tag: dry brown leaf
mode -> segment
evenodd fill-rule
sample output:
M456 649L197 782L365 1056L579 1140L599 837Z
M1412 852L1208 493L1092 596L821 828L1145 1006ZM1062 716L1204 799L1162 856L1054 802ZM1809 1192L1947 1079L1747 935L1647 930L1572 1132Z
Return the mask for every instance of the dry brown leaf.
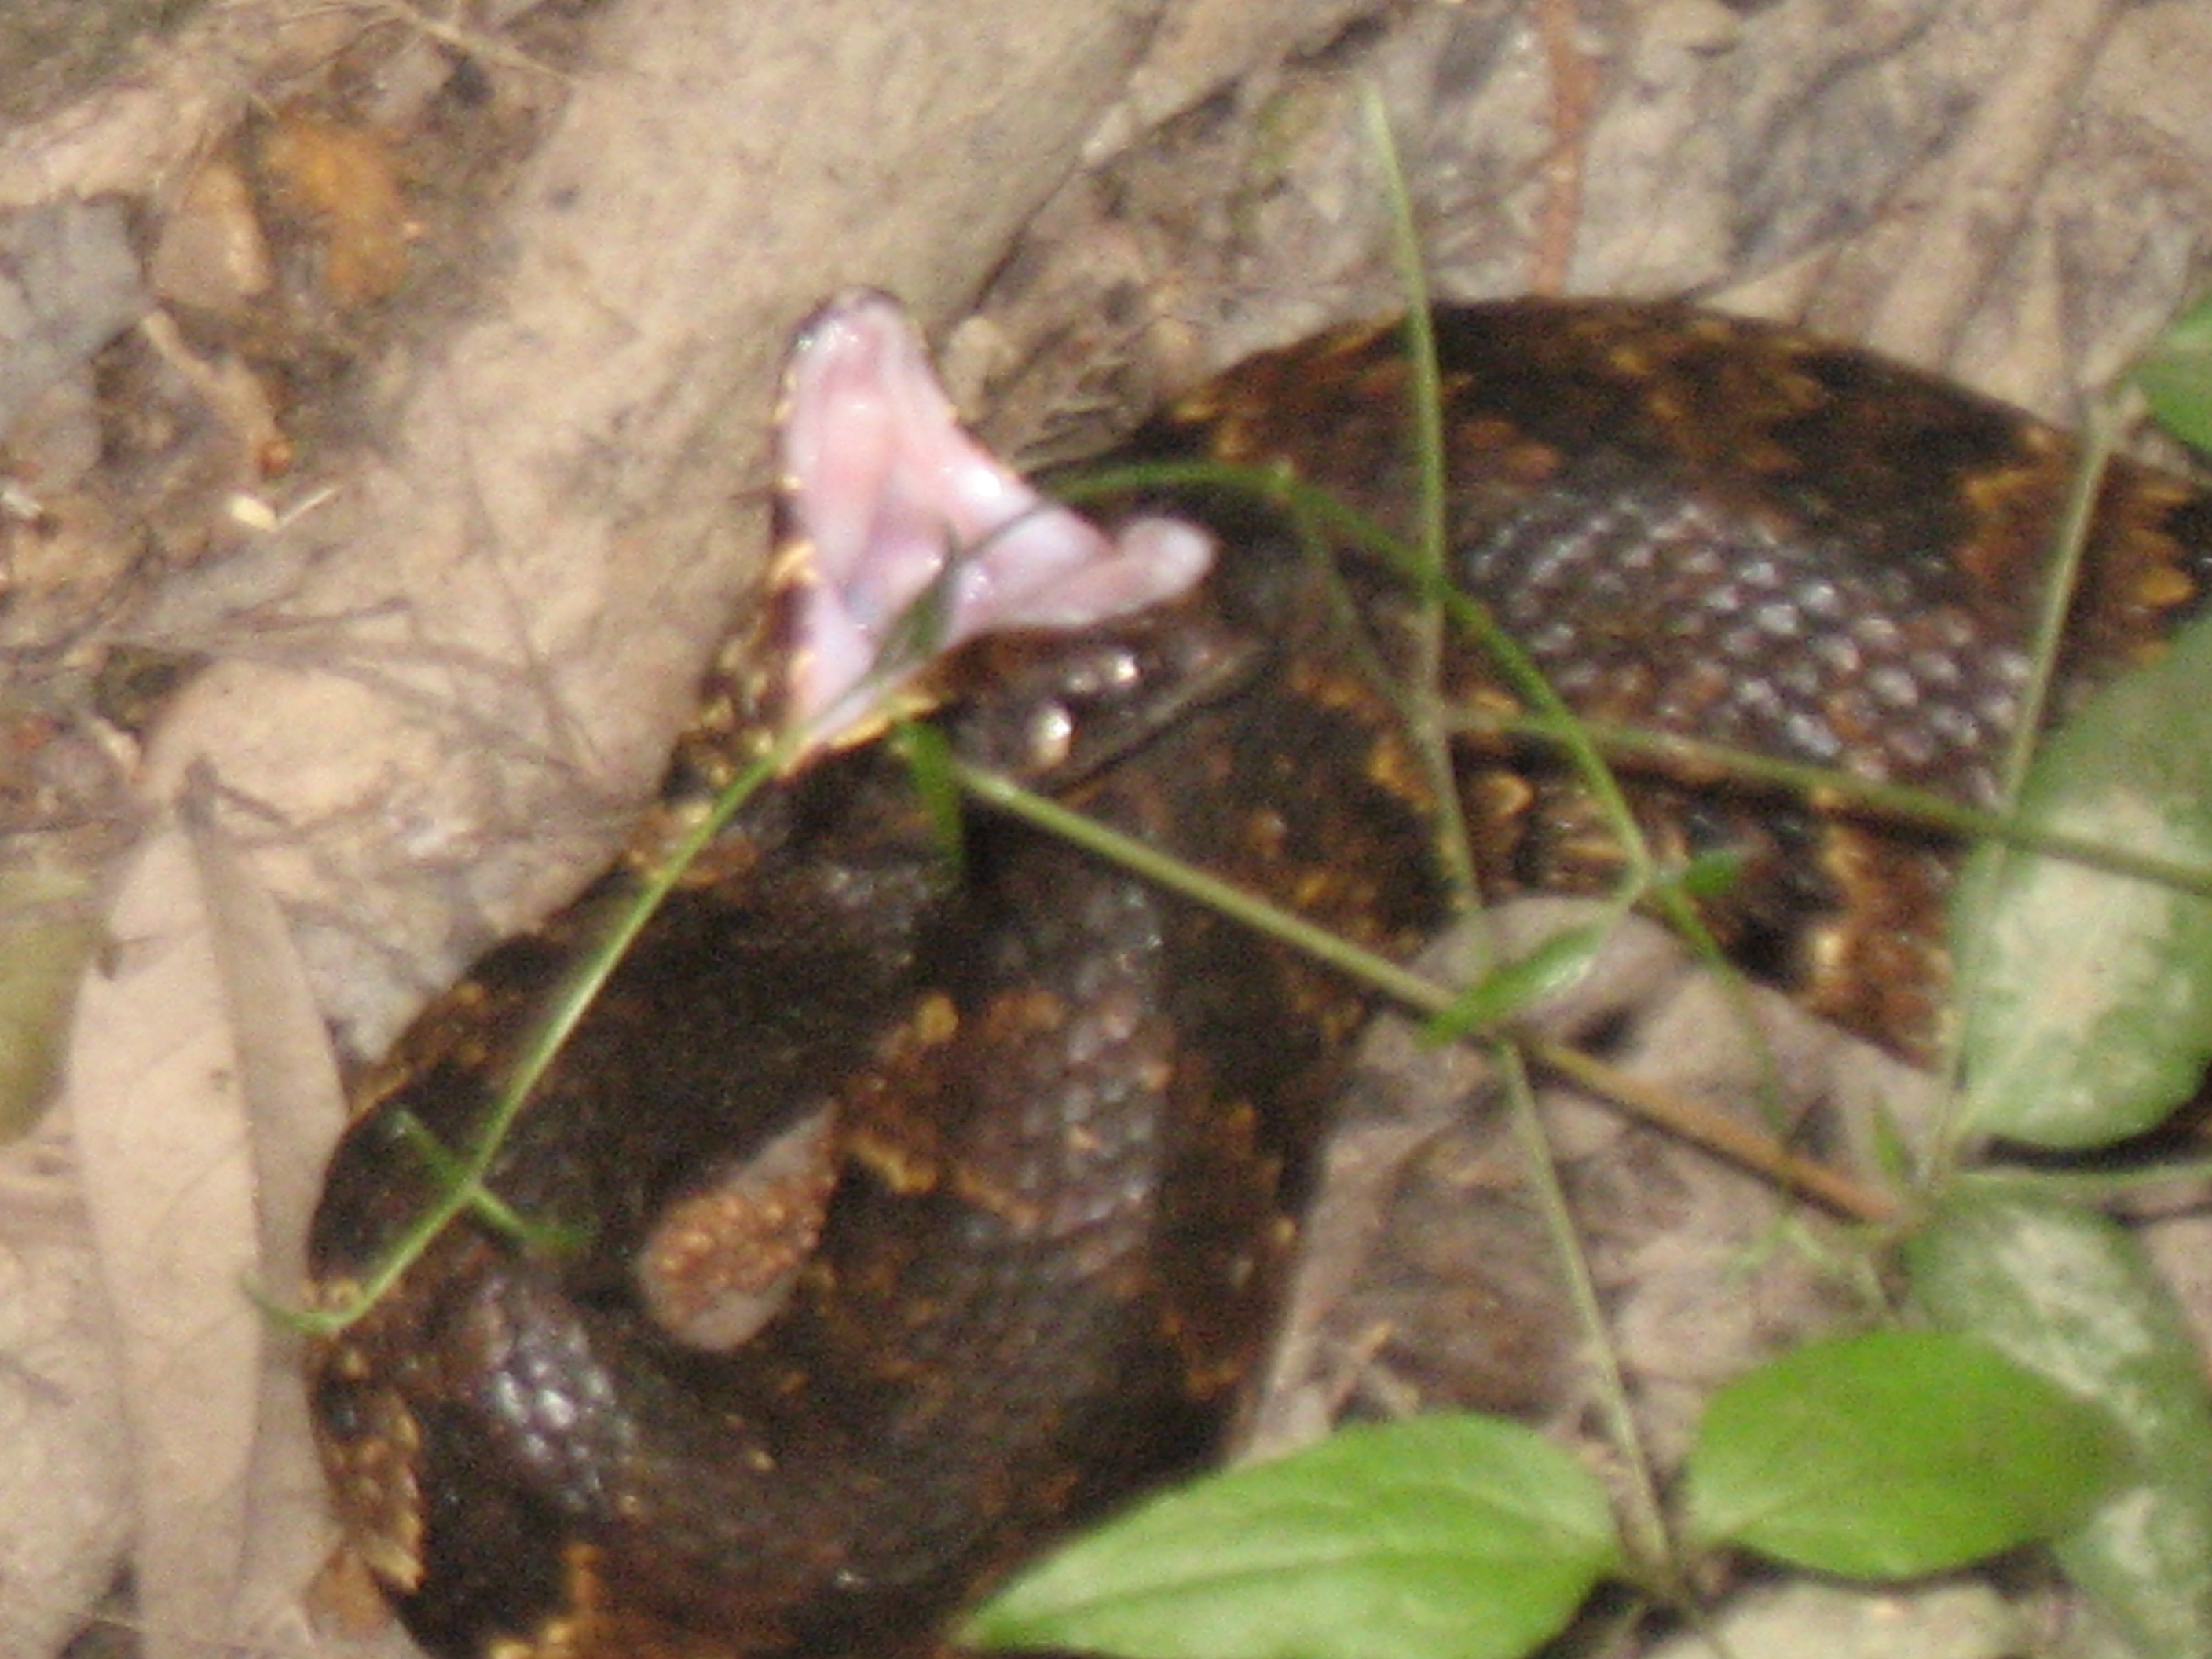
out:
M105 1293L79 1189L66 1125L52 1117L39 1133L0 1150L0 1655L33 1656L55 1650L73 1633L120 1565L129 1536L132 1486L125 1439L123 1395Z
M125 878L112 915L113 969L88 981L81 997L71 1053L70 1099L84 1184L123 1359L138 1511L134 1560L144 1613L161 1629L211 1638L225 1627L241 1546L246 1476L258 1406L264 1322L243 1291L258 1270L249 1152L228 1015L189 843L173 826L150 836Z
M296 1340L248 1300L249 1285L296 1297L300 1248L319 1170L343 1115L335 1070L279 915L244 863L203 823L159 827L139 849L116 901L113 969L86 986L73 1038L70 1101L86 1195L121 1351L137 1488L136 1583L148 1659L204 1652L210 1641L250 1641L271 1652L304 1639L296 1597L327 1545L319 1486L307 1431Z

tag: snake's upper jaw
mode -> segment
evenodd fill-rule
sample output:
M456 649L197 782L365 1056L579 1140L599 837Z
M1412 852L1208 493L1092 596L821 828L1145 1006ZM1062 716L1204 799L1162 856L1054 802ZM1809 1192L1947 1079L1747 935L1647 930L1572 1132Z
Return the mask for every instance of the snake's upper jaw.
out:
M854 289L828 303L799 333L787 365L778 422L778 552L772 578L785 657L781 719L811 747L854 742L874 731L920 671L949 649L987 632L1084 629L1182 595L1211 568L1213 538L1180 520L1139 517L1110 533L1039 495L961 428L904 308L881 292Z

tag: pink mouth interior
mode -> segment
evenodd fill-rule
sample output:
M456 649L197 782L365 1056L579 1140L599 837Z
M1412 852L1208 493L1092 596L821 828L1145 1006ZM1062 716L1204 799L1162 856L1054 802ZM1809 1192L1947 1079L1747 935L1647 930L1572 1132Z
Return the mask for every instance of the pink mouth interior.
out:
M1207 573L1214 550L1210 534L1182 520L1157 517L1132 520L1111 535L1066 508L1048 501L962 429L905 312L886 295L862 290L834 301L804 332L787 366L781 454L792 647L786 718L813 744L832 744L866 724L898 686L938 655L986 632L1080 629L1182 595Z

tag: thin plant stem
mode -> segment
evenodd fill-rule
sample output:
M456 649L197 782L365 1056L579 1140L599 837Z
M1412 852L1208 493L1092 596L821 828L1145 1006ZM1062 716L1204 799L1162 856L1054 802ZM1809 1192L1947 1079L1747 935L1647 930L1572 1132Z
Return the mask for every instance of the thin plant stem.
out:
M1588 1333L1605 1334L1611 1327L1600 1300L1576 1219L1562 1184L1522 1051L1513 1042L1492 1044L1492 1055L1500 1070L1527 1185L1551 1237L1579 1328ZM1607 1421L1607 1437L1627 1472L1631 1504L1626 1526L1633 1554L1646 1569L1674 1576L1670 1565L1680 1559L1669 1535L1651 1458L1632 1406L1615 1343L1601 1339L1589 1343L1589 1362L1595 1368L1597 1400ZM1669 1585L1673 1600L1682 1600L1678 1586Z
M1916 826L1961 839L1988 841L2169 888L2191 896L2212 897L2212 867L2175 860L2025 824L2003 812L1978 808L1912 787L1860 779L1827 769L1696 738L1585 719L1576 724L1601 751L1613 757L1655 761L1682 771L1775 788L1829 805L1840 805L1885 821ZM1522 736L1548 744L1564 744L1566 736L1553 720L1532 716L1499 716L1477 713L1454 717L1454 728L1462 732Z
M1455 1007L1462 993L1350 942L1328 930L988 769L955 760L951 770L963 789L983 805L1008 813L1313 957L1418 1013L1434 1016ZM1890 1221L1897 1212L1893 1200L1826 1166L1805 1159L1755 1128L1637 1080L1568 1046L1534 1037L1522 1037L1528 1058L1686 1139L1852 1218L1872 1222Z
M789 738L751 762L659 860L634 898L612 915L605 931L574 970L560 980L469 1147L438 1160L441 1191L410 1222L337 1306L294 1311L286 1321L313 1338L333 1336L359 1320L392 1291L447 1228L467 1212L480 1211L503 1230L516 1224L512 1212L484 1184L492 1163L528 1100L629 951L698 854L709 845L745 800L781 769L798 744Z
M1449 738L1441 721L1445 607L1441 596L1450 589L1447 473L1440 367L1425 267L1410 190L1383 100L1371 82L1364 88L1363 106L1372 147L1379 162L1393 230L1394 261L1406 306L1401 327L1408 369L1407 416L1416 479L1414 532L1411 562L1420 600L1411 630L1412 660L1404 678L1412 714L1407 727L1429 775L1436 805L1438 863L1455 910L1466 910L1479 902L1476 873L1455 781Z

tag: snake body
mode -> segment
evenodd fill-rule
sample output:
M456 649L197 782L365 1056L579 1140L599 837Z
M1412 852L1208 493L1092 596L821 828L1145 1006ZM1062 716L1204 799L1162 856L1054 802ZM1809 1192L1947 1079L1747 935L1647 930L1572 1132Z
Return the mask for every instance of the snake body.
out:
M751 803L658 915L569 1042L492 1167L490 1186L516 1212L588 1243L535 1249L472 1218L454 1224L377 1308L316 1352L312 1389L327 1464L356 1546L434 1652L526 1659L924 1651L950 1613L1045 1537L1205 1459L1265 1342L1331 1087L1366 1002L1333 975L1036 830L969 806L956 866L899 762L877 742L834 754ZM2070 476L2070 443L2019 413L1856 351L1673 306L1526 301L1438 313L1453 579L1491 605L1581 711L1985 799L2024 678L2035 577ZM1014 766L1037 788L1383 951L1406 951L1444 915L1429 776L1295 524L1249 494L1197 485L1133 489L1108 510L1188 518L1219 544L1214 574L1193 594L1121 617L983 641L958 652L936 692L955 751ZM1676 776L1650 778L1638 799L1663 852L1744 849L1722 924L1747 958L1897 1048L1924 1045L1941 992L1939 905L1952 851ZM636 878L627 864L544 929L499 947L427 1012L362 1088L363 1113L334 1159L311 1246L318 1280L342 1296L437 1194L421 1136L465 1146L539 1008ZM1394 331L1365 328L1255 360L1155 419L1122 459L1208 458L1292 471L1402 534L1413 531L1407 370ZM2105 483L2063 666L2069 684L2140 654L2198 600L2212 553L2212 506L2185 483L2124 464ZM1612 872L1580 786L1540 755L1500 738L1464 746L1458 787L1487 888L1590 886ZM672 1212L741 1221L768 1265L742 1336L678 1332L638 1286ZM1477 706L1504 701L1496 676L1455 648L1448 689ZM1401 636L1382 582L1353 574L1391 661Z

